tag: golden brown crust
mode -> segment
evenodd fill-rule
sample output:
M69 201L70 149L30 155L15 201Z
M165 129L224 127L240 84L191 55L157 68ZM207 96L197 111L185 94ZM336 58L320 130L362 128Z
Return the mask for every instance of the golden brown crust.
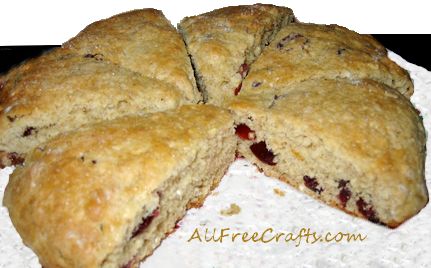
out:
M0 150L10 152L25 153L39 143L43 142L59 133L74 129L84 124L113 119L120 116L147 113L175 108L185 102L184 96L172 86L155 79L145 77L140 74L121 67L105 60L104 57L88 57L75 54L69 50L58 48L38 58L30 60L14 69L0 79L4 86L0 94Z
M237 88L246 72L240 72L241 64L250 64L258 56L265 45L269 42L280 27L292 21L294 17L291 9L272 5L256 4L254 5L226 7L196 16L184 18L178 26L184 37L189 52L193 60L199 85L209 103L220 104L226 98L233 97L235 88Z
M309 79L325 78L330 79L343 78L352 80L363 79L372 79L394 88L398 90L408 98L413 94L413 84L407 71L403 69L389 59L385 48L372 37L368 35L361 35L342 27L335 25L325 25L293 23L282 28L272 42L252 66L249 74L243 84L241 92L248 91L269 90Z
M307 139L315 140L310 147L301 148L302 152L306 152L310 164L315 173L330 174L329 179L346 178L357 191L369 195L380 221L393 228L419 212L428 203L428 195L424 177L425 149L425 131L421 120L412 104L397 91L373 81L358 81L354 84L346 80L308 80L279 89L276 93L268 91L244 94L233 101L231 107L239 116L242 122L246 122L250 116L256 123L256 135L265 141L275 154L279 153L281 158L285 157L286 140L280 137L289 137L295 133L295 143L300 144ZM282 168L277 165L271 168L277 177L284 176L290 178L293 167L289 171L289 166ZM348 164L354 172L339 174L341 162ZM303 183L302 178L311 168L304 164L302 175L292 176ZM321 159L325 159L320 167L317 159L311 159L318 151ZM317 198L321 195L306 189L305 192ZM308 162L297 161L298 166ZM326 151L334 155L329 158ZM263 164L265 170L271 167ZM317 147L317 140L322 144ZM325 181L319 183L325 186ZM351 213L358 214L353 209ZM299 183L289 182L294 185ZM322 197L327 193L323 192Z
M85 127L78 131L60 135L36 149L28 156L24 167L16 168L5 191L4 204L8 209L14 225L26 244L32 248L40 258L41 264L47 267L98 267L110 252L123 243L131 232L130 225L143 208L152 211L156 207L159 197L155 190L172 176L176 176L193 160L209 139L213 139L226 129L232 128L232 119L228 112L212 106L195 105L182 107L177 110L149 115L144 117L128 117Z
M82 55L88 54L93 55L100 54L105 58L115 63L149 77L156 78L176 86L183 94L190 103L197 103L201 98L200 94L197 89L190 61L183 41L180 35L166 18L161 11L153 9L142 9L122 13L109 18L95 22L89 25L75 37L63 44L63 47L73 50Z

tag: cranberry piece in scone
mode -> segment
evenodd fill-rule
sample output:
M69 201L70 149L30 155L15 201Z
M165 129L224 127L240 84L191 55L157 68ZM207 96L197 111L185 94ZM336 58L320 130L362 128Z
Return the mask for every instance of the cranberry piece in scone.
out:
M238 72L242 77L243 78L248 74L249 70L249 65L245 63L243 63L240 67Z
M143 220L140 224L133 232L131 238L133 238L135 237L144 231L151 223L153 219L159 215L159 209L155 209L150 215L143 219Z
M234 95L237 96L241 90L242 86L242 81L234 90Z
M338 184L338 189L340 189L338 196L338 198L343 206L344 208L349 200L350 200L352 193L349 188L347 184L350 182L345 180L340 180Z
M252 87L254 88L259 87L262 83L263 82L255 81L252 83Z
M271 150L268 150L268 149L265 142L264 141L260 141L262 142L255 143L250 146L250 149L257 158L264 163L270 165L276 165L275 161L274 163L274 158L275 156Z
M235 130L235 134L239 137L244 140L254 140L255 138L255 132L250 129L246 124L240 124L236 126Z
M369 204L365 201L364 201L362 197L357 200L356 204L359 211L362 215L372 222L376 223L380 223L380 221L377 217L372 205Z
M304 177L303 175L304 185L311 190L320 194L323 190L323 188L319 187L319 183L318 183L316 178L305 175Z
M8 153L7 156L10 161L11 165L19 165L23 164L24 160L24 158L17 153L15 152L11 152L13 153Z
M27 127L23 133L22 136L25 137L32 135L36 133L37 133L37 129L34 127Z
M278 44L277 42L277 48L280 49L281 49L291 41L297 39L297 38L301 38L304 36L298 33L292 33L282 39Z

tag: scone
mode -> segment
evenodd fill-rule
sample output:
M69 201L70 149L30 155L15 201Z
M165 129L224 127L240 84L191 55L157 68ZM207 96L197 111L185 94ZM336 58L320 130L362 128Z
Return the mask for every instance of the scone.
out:
M23 167L18 167L11 177L5 192L4 201L14 225L25 243L38 255L41 265L45 267L137 267L140 260L148 256L175 227L177 221L183 217L187 208L201 204L212 188L216 186L233 160L236 144L232 116L228 111L208 105L186 105L176 110L151 114L143 117L127 117L81 128L80 130L60 135L32 151Z
M241 92L248 90L257 91L271 90L287 86L293 83L310 79L324 78L328 79L343 78L352 80L361 79L370 79L380 82L398 90L408 98L413 94L413 85L408 73L387 57L387 50L371 36L358 34L343 27L335 25L325 25L293 23L282 28L268 47L266 47L262 54L251 67L249 74L243 84Z
M88 57L71 53L64 49L59 48L40 57L29 61L14 69L4 76L0 77L0 84L2 88L0 92L0 165L17 164L23 160L23 155L38 144L62 132L76 129L85 124L132 114L138 115L175 108L180 105L187 102L181 92L171 85L126 69L97 57Z
M255 5L226 7L193 17L186 17L179 23L178 27L183 36L194 66L199 89L204 95L205 101L209 103L221 104L225 98L230 98L237 94L241 87L241 82L248 72L249 66L260 54L263 49L273 38L279 28L293 21L295 16L290 8L259 4Z
M131 11L116 15L107 19L95 22L89 25L75 37L63 44L63 47L73 50L82 55L87 55L91 57L103 58L147 76L158 79L176 86L183 94L190 103L198 103L201 99L201 95L197 89L192 67L184 43L180 35L161 11L153 9L140 9Z
M428 203L428 194L424 178L425 152L425 133L421 119L408 99L396 90L371 80L367 81L331 80L309 80L279 89L276 96L269 91L258 94L246 93L236 98L230 106L236 116L236 132L239 137L239 153L252 161L268 175L277 177L313 197L333 206L339 207L347 212L390 227L396 227L419 212Z

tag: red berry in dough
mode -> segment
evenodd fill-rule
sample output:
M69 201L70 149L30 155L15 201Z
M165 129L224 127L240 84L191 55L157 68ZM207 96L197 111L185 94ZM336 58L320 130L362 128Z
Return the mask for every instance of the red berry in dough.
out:
M260 141L262 142L255 143L250 146L250 148L254 155L261 161L266 164L271 165L276 165L275 161L274 163L274 158L275 156L272 151L267 149L266 143L264 141Z
M247 125L243 124L240 124L236 126L235 130L235 134L239 137L244 140L254 140L255 136L255 132L250 129Z

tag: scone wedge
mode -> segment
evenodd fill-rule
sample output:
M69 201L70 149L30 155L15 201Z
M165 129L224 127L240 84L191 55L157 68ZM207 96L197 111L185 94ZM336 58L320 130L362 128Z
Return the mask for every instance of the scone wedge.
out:
M245 91L261 91L285 86L309 79L335 79L339 78L352 80L365 79L374 80L396 89L408 98L413 94L413 84L407 71L403 69L388 58L386 48L369 35L362 35L341 26L298 23L292 23L281 28L271 43L254 63L247 77L243 84L241 93Z
M268 91L263 94L244 94L235 99L229 107L236 113L236 132L239 137L239 153L252 161L268 175L277 177L313 197L347 212L390 227L396 227L419 212L428 203L428 194L424 177L426 137L422 121L412 104L396 90L370 80L366 81L334 80L317 79L306 81L282 88L274 94Z
M68 50L59 48L45 54L38 58L30 60L15 68L0 78L1 89L0 98L0 165L16 164L22 161L27 151L60 133L76 129L85 124L106 120L110 120L125 115L138 115L175 108L182 104L187 103L186 98L174 86L152 78L147 77L97 57L89 57L75 54Z
M263 4L255 4L256 5L232 6L219 9L193 17L186 17L179 23L178 27L183 36L194 66L199 88L204 95L204 99L209 103L222 104L225 99L230 99L240 90L242 80L247 74L250 65L260 54L265 46L270 42L281 27L293 21L294 17L292 10L286 7Z
M158 79L171 84L181 91L189 103L198 103L201 99L201 95L197 89L192 67L184 43L180 35L160 10L148 8L125 12L90 24L75 37L64 43L63 47L74 51L78 54L101 58L138 72L146 76Z
M77 131L60 135L32 151L23 167L18 167L11 177L6 189L3 201L8 210L13 223L25 243L38 255L43 267L137 267L140 260L148 256L175 227L176 222L184 216L186 209L201 204L212 188L216 186L234 158L236 145L232 116L228 111L208 105L188 105L172 111L156 113L141 117L127 117L84 127Z

